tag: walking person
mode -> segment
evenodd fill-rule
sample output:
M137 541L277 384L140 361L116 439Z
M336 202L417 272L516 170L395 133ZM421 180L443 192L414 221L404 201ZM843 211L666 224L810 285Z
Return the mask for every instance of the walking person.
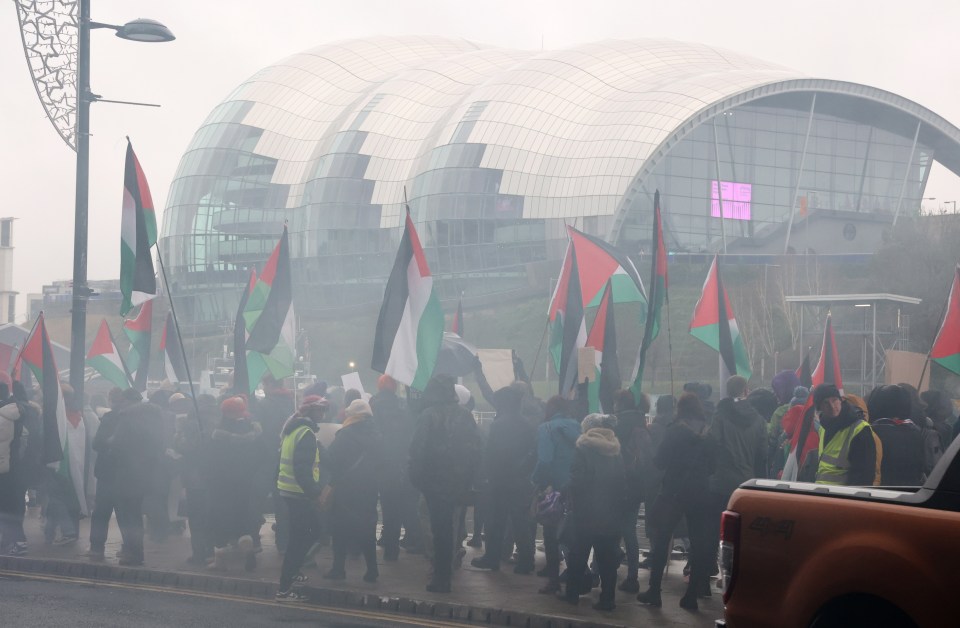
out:
M601 590L598 602L593 605L594 610L614 611L620 539L623 530L624 512L633 508L632 497L626 483L624 460L621 456L621 446L614 429L618 421L617 416L590 414L582 422L582 434L577 440L568 493L570 510L567 524L573 527L573 541L568 559L568 564L565 600L574 604L578 603L581 592L589 591L587 560L592 549L600 576Z
M576 442L581 433L580 424L569 416L569 404L562 396L554 396L547 401L545 409L546 419L537 429L537 460L532 477L539 496L544 499L561 500L569 485L571 468L574 458ZM560 591L560 553L559 520L552 518L548 521L542 520L546 565L543 571L538 573L547 578L547 583L538 592L545 594L553 594Z
M420 546L420 531L419 518L416 511L419 496L410 484L407 472L407 460L414 431L414 425L406 404L396 395L397 383L390 375L381 375L377 382L378 393L369 400L373 419L382 437L384 455L380 491L380 499L383 521L381 540L384 561L396 561L399 555L401 528L406 532L407 547Z
M627 576L618 589L625 592L634 593L640 592L638 578L640 559L639 541L637 535L637 524L641 505L646 497L653 489L647 486L650 479L654 452L651 434L647 427L646 416L650 409L649 397L642 393L638 405L631 390L620 390L615 398L616 426L614 430L619 445L625 473L623 516L621 528L627 558Z
M468 499L482 452L477 425L471 413L460 405L453 378L439 374L430 380L424 389L417 428L411 444L409 463L409 475L411 482L424 496L429 513L433 545L433 575L426 589L431 592L449 593L451 589L454 547L455 526L459 529L459 511Z
M534 571L534 541L530 507L534 491L530 476L535 463L536 430L521 414L523 392L511 385L494 392L497 414L492 423L484 452L483 463L488 484L489 516L487 522L485 555L472 560L471 565L477 568L498 571L505 552L504 541L509 523L518 552L518 558L514 573L527 575Z
M25 492L22 481L21 456L21 446L24 425L21 419L21 413L18 403L9 396L9 390L6 383L0 381L0 555L17 554L16 547L18 543L22 543L22 524L25 508Z
M325 467L330 471L331 513L334 555L332 568L324 575L326 579L341 580L346 578L345 563L348 552L356 551L363 554L366 565L365 582L374 583L379 576L376 553L377 502L384 455L381 436L373 421L369 403L357 398L344 409L344 421L327 453Z
M120 411L137 402L130 396L125 396L120 388L113 388L109 394L110 410L101 417L101 421L91 447L97 454L94 471L97 482L94 506L91 516L89 539L90 543L89 550L86 556L93 561L101 561L105 559L105 549L110 521L116 508L118 476L118 452L111 447L112 439L120 422Z
M710 527L709 546L710 558L707 573L701 573L695 589L699 596L711 596L709 576L718 573L717 554L719 549L720 519L732 494L740 484L750 479L765 477L767 470L766 459L768 443L767 438L767 423L748 399L749 393L746 378L734 374L725 384L727 396L718 403L715 417L709 429L710 435L717 443L717 461L716 470L710 480L712 511L709 518ZM690 581L694 582L695 578L692 572Z
M682 393L676 405L676 418L666 431L654 459L655 464L663 473L662 485L653 510L654 516L647 520L647 528L651 534L651 543L649 589L636 597L639 602L656 607L662 606L661 589L663 574L669 557L671 537L678 523L685 517L691 544L691 573L686 592L680 601L681 607L693 610L698 607L697 598L699 584L709 577L709 567L713 554L710 538L711 497L708 488L708 482L716 467L716 444L707 433L707 423L699 397L694 393Z
M306 596L292 588L294 583L303 583L307 578L299 573L304 561L320 531L319 510L322 492L320 477L321 450L316 437L317 426L327 409L328 403L325 398L315 395L305 397L297 412L286 421L281 432L280 463L276 485L278 494L284 501L290 524L288 545L284 554L278 589L275 599L279 602L297 602L307 600Z
M252 535L259 526L259 513L255 513L254 503L259 444L262 431L259 424L250 419L245 398L237 396L225 399L221 404L221 419L206 445L204 459L205 475L208 485L209 515L211 538L214 548L214 557L210 569L225 569L228 550L237 549L244 555L246 571L254 570L256 564Z

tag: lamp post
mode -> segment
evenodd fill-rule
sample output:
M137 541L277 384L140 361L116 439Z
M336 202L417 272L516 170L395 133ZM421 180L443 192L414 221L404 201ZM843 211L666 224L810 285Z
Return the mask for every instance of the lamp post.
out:
M87 301L91 293L87 283L88 206L89 186L89 114L91 104L101 98L90 89L90 30L104 28L116 31L116 36L127 40L145 42L166 42L174 40L174 36L167 27L157 21L141 18L120 26L90 21L90 0L79 0L79 11L77 53L77 92L75 218L71 327L70 382L78 400L82 403L85 363L85 334Z

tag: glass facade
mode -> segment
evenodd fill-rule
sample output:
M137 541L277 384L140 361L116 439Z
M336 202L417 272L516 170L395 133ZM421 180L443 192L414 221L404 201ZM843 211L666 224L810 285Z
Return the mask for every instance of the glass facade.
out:
M801 204L810 210L825 208L892 213L906 171L905 206L917 205L935 149L923 133L907 170L916 120L852 94L819 93L809 141L806 134L812 91L797 91L734 103L706 121L690 122L706 109L754 89L800 79L795 72L744 56L699 45L657 40L604 41L559 51L511 51L437 37L381 37L328 44L293 56L254 74L213 110L186 150L169 192L160 243L184 320L210 325L231 319L250 268L261 267L287 220L300 315L322 314L346 307L377 306L394 257L406 199L421 235L441 297L525 294L544 290L564 249L566 223L607 238L623 216L614 238L632 254L648 232L652 190L661 189L670 248L700 252L718 248L722 207L727 238L760 238L780 227L788 215L805 140L808 148L800 184Z
M818 93L815 105L811 93L793 93L766 98L731 110L696 128L667 153L642 183L644 193L634 200L636 207L628 209L627 230L640 244L650 240L651 214L641 209L652 204L653 190L660 189L668 245L673 251L711 252L721 248L724 235L729 246L744 238L762 238L783 233L796 194L797 219L820 209L887 215L891 220L899 201L902 212L920 205L934 150L920 141L913 147L913 130L904 124L903 118L880 108L867 117L863 102L851 109L850 97ZM718 198L723 201L725 221L721 229ZM717 189L716 180L731 184Z

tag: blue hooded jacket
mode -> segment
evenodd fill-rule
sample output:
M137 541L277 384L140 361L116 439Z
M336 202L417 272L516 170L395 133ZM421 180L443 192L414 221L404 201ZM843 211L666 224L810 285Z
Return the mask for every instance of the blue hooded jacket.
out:
M581 434L581 427L578 422L561 414L557 414L539 426L537 432L537 462L532 475L532 480L541 490L549 486L561 492L569 485L571 478L571 468L575 455L576 442Z

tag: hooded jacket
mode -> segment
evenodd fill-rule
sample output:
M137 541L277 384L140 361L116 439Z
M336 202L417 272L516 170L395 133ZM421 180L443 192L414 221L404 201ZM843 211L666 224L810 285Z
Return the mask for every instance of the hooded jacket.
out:
M681 504L690 506L706 504L708 490L708 481L716 467L716 443L706 432L706 421L693 418L687 419L680 416L667 427L663 441L656 452L655 465L662 470L662 485L661 494L667 497L676 498Z
M556 414L537 428L537 461L532 476L533 481L541 491L549 486L558 491L563 491L570 482L570 469L573 462L576 443L581 434L581 428L578 422L561 414Z
M253 531L253 513L254 479L258 471L261 430L259 424L248 419L228 420L224 419L213 431L207 444L204 465L209 490L208 498L211 527L215 544L236 539Z
M625 507L625 476L620 444L614 432L605 428L592 428L578 437L570 473L570 481L568 491L575 526L579 533L594 535L619 536Z
M408 470L411 484L428 498L460 503L466 500L473 485L482 454L482 445L476 422L470 412L459 405L452 378L445 376L435 376L428 384L424 392L416 431L411 443Z
M881 484L885 486L921 486L924 475L924 446L921 429L909 420L882 418L873 422L871 426L881 442L883 454L881 461Z
M22 427L20 420L20 412L16 403L8 403L0 408L0 474L5 474L15 470L18 466L19 460L19 444Z
M716 470L710 481L710 490L715 494L728 496L741 484L752 478L761 478L765 476L766 470L767 437L766 423L750 402L744 399L738 400L728 397L718 402L715 418L709 429L709 434L717 442L717 463Z
M407 472L407 460L414 431L414 425L406 406L394 391L381 390L370 399L370 406L373 413L373 420L383 439L384 456L383 467L385 485L395 485L406 480Z
M876 448L872 429L865 428L851 440L848 458L850 466L847 477L847 484L853 486L873 486L876 469ZM838 432L858 421L864 420L862 411L844 400L841 405L841 411L836 417L828 418L821 417L820 421L823 432L824 447L826 447ZM887 479L881 478L884 483Z
M485 475L493 492L504 492L525 491L531 488L530 475L536 462L536 430L522 414L523 392L512 387L505 387L495 392L497 414L491 426L484 453L484 463Z

